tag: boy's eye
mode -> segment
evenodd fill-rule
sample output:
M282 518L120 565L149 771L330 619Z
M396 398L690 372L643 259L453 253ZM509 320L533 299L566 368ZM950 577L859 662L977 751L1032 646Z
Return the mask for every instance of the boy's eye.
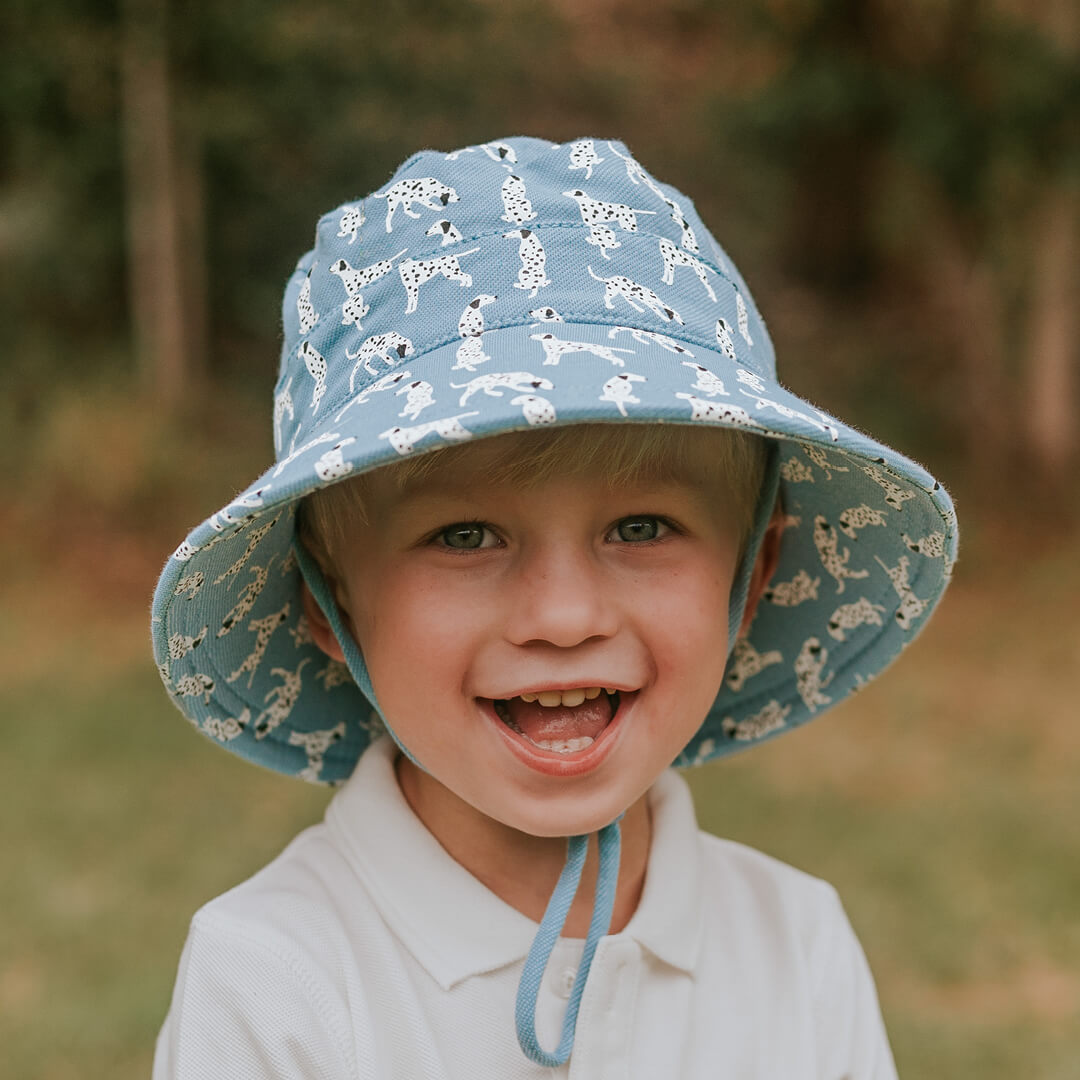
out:
M492 542L494 538L483 524L474 522L460 522L446 528L439 534L439 538L446 547L461 550L467 550L493 546Z
M654 540L665 534L668 527L660 518L649 516L635 516L622 519L616 525L614 531L620 540L627 542L644 542Z

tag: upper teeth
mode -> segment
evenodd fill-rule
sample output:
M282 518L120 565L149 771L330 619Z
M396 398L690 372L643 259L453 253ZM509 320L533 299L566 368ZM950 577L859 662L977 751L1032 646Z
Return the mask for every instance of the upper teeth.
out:
M599 696L601 692L614 693L614 690L598 687L590 687L564 690L552 690L535 693L521 693L520 698L526 702L538 702L544 707L567 706L574 707L580 705L586 700L592 700Z

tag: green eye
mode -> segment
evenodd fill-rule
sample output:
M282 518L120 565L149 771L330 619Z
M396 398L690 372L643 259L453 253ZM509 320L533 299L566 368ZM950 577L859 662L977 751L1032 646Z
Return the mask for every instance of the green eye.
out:
M622 519L617 526L617 532L620 539L627 542L633 542L648 541L656 539L660 532L661 524L657 518L648 517Z
M447 547L461 550L476 549L483 545L485 530L484 526L474 523L459 523L445 529L439 536Z

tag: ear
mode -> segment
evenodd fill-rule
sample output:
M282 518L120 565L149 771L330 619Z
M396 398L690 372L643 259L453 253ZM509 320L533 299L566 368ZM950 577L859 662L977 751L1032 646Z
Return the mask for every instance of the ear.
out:
M332 659L344 662L344 655L339 642L332 629L328 620L305 582L301 581L302 604L312 638L319 649Z
M741 639L747 633L765 589L775 573L778 565L781 541L785 525L785 514L778 498L767 527L752 572L742 619L738 635Z

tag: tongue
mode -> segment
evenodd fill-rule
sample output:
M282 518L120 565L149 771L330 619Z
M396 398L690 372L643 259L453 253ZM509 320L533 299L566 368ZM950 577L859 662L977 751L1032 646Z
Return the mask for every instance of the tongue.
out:
M595 739L611 720L612 716L610 699L604 693L575 707L564 706L546 707L536 702L526 702L519 698L510 699L506 704L510 718L528 738L535 742L554 740L566 740L588 736Z

